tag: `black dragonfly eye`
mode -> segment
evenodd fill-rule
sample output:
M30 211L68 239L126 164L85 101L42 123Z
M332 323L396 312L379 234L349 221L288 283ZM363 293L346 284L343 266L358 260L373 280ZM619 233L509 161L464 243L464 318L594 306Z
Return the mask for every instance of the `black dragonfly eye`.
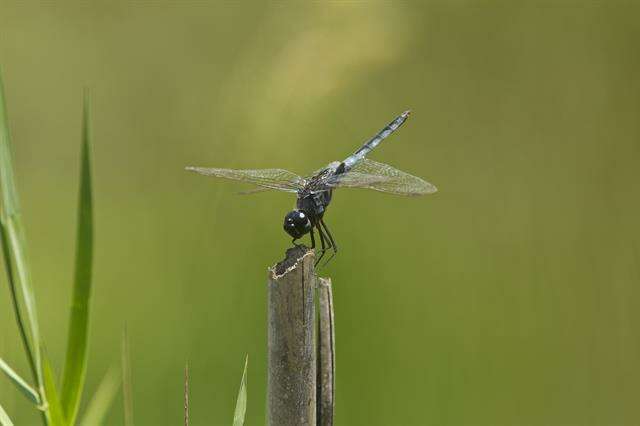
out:
M293 210L286 215L284 221L283 228L289 235L295 239L301 238L302 236L310 231L312 226L307 214L300 210Z

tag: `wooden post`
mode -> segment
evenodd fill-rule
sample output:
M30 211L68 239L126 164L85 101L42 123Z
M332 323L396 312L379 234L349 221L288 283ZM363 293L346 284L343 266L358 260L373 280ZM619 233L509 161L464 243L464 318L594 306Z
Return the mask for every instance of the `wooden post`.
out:
M333 300L331 280L327 278L319 278L317 287L318 295L318 307L319 311L318 320L317 349L317 426L332 426L334 415L335 375L335 340L334 319Z
M287 250L286 259L269 269L268 298L268 426L316 426L316 353L314 345L314 330L315 310L314 297L316 282L313 250L300 246Z

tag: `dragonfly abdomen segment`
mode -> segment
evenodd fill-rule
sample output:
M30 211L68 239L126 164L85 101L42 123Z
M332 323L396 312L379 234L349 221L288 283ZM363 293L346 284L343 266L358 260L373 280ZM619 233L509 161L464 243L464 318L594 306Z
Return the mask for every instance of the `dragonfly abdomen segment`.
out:
M345 171L349 171L352 167L360 161L379 144L379 143L390 135L404 123L410 114L410 111L405 111L386 126L360 148L353 154L343 161Z

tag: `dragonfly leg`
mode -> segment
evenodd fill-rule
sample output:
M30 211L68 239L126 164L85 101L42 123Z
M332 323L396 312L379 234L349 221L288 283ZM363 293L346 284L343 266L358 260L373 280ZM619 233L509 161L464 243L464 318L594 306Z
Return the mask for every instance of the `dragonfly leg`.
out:
M331 255L325 262L322 266L325 266L336 254L338 250L337 244L335 242L327 226L324 222L323 220L319 220L320 224L324 229L327 235L330 245L330 249L331 247L333 252Z
M314 265L318 265L318 264L324 255L326 251L325 242L325 237L323 232L320 226L316 225L319 234L321 246L320 255L316 261Z
M313 227L312 227L310 231L311 245L312 250L314 247L315 249L315 239Z

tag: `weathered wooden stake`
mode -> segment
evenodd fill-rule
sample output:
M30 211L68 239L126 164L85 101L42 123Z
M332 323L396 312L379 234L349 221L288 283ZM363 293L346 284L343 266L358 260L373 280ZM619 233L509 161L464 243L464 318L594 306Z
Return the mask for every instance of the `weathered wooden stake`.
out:
M335 375L335 340L334 319L333 300L331 280L327 278L318 278L317 285L319 314L318 319L317 350L317 426L332 426L334 415Z
M288 250L284 260L269 270L268 301L268 426L316 426L316 352L314 342L315 309L314 298L316 279L314 267L314 252L304 247L295 247Z

